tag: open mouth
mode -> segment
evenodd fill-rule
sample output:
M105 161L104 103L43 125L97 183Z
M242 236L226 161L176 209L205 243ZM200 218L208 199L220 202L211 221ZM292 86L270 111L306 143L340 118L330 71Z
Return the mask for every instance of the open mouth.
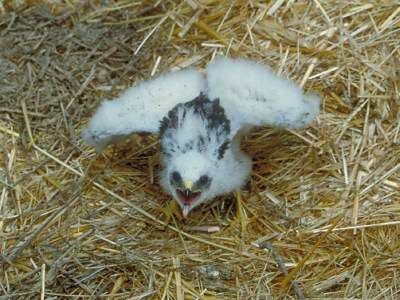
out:
M191 191L187 189L185 190L176 189L176 192L179 198L179 199L183 205L182 210L183 217L186 218L193 203L200 197L201 193L200 191L194 192Z
M190 205L199 197L201 193L200 191L196 192L193 192L189 190L183 190L177 189L176 191L179 198L184 205Z

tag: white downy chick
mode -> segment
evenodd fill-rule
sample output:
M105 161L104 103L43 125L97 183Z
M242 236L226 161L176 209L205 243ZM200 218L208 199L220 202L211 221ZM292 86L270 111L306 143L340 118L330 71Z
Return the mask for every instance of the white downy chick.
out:
M244 154L240 148L240 138L252 128L264 125L285 128L301 128L313 121L319 112L319 97L313 94L305 95L300 87L292 81L275 75L268 67L249 60L239 59L218 58L207 67L207 79L203 78L201 74L192 69L164 75L129 89L119 98L111 102L103 102L84 133L85 140L100 150L109 143L125 137L134 132L160 132L163 168L160 177L160 181L165 190L174 197L180 206L185 217L197 206L218 196L240 189L247 179L251 170L251 158Z

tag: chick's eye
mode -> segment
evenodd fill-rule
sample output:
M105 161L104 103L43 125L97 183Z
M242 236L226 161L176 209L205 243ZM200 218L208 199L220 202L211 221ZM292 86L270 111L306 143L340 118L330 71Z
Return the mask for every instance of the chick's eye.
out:
M201 186L206 186L210 183L211 179L206 175L204 175L200 177L198 181L198 185Z
M176 171L174 171L173 173L172 171L171 178L172 181L177 183L181 181L182 179L180 174Z

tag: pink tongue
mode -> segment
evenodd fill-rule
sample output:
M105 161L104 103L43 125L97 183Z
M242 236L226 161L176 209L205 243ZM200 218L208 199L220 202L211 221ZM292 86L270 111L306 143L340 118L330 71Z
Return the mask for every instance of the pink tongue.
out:
M183 210L182 208L182 212L183 218L184 218L186 219L189 213L189 210L190 206L188 205L184 205Z

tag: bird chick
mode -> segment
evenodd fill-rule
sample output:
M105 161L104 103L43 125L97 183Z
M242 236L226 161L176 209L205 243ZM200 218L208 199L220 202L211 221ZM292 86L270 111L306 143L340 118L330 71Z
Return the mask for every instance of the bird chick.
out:
M130 88L114 101L103 102L84 132L83 137L87 143L101 150L108 144L125 138L135 132L160 133L163 168L160 175L160 181L166 192L172 195L181 208L184 218L197 206L218 196L240 189L247 179L251 170L251 160L240 148L240 139L251 129L265 125L283 128L301 128L312 122L319 113L320 99L314 94L304 94L300 86L288 79L275 75L271 69L253 61L244 59L218 58L207 66L205 77L193 68L167 74Z
M192 209L212 198L229 192L241 186L247 178L251 168L251 160L238 149L234 149L230 136L230 123L218 99L210 100L205 94L201 94L192 101L178 105L161 121L160 134L163 165L164 169L161 174L161 183L165 190L174 197L182 209L183 216L186 217ZM235 174L234 178L227 180L227 174Z

